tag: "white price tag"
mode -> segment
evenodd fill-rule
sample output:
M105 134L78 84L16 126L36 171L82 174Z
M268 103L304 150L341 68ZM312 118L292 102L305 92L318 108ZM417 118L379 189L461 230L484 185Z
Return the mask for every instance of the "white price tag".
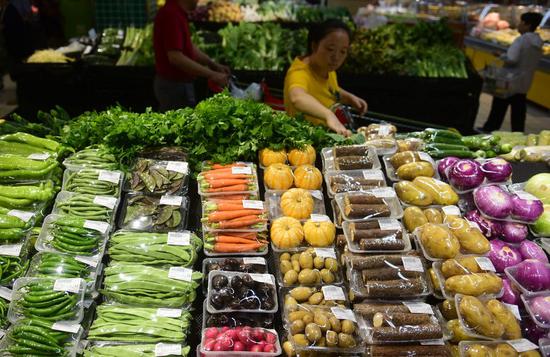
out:
M416 314L434 314L434 313L430 305L426 303L422 302L403 302L404 305L408 308L411 313Z
M482 270L495 272L496 270L492 262L489 258L485 257L475 257L476 262L478 265Z
M459 216L461 215L460 210L457 206L451 205L447 206L442 207L442 210L445 215L450 216Z
M315 255L321 258L331 258L336 259L336 254L333 248L314 248Z
M95 230L103 234L107 233L109 229L109 224L105 222L96 221L90 220L85 220L84 224L84 228L91 229Z
M189 173L188 172L189 167L188 162L174 161L168 161L167 165L166 166L166 170L180 173L185 174Z
M264 205L263 201L255 200L243 200L242 203L243 208L248 209L253 209L262 210L264 209Z
M76 260L83 263L95 268L98 264L99 258L98 254L94 256L75 256L75 260Z
M386 231L385 230L391 231L394 230L400 230L401 226L398 220L397 219L389 218L382 218L377 220L380 230Z
M248 175L252 175L252 171L251 167L247 166L235 166L237 167L232 167L231 172L234 175L242 175L240 174Z
M350 320L352 321L357 322L356 318L352 310L338 307L333 307L332 306L331 311L337 319L344 320Z
M183 197L181 196L164 195L162 196L161 196L159 204L161 205L180 206L182 206L181 205L183 201Z
M326 285L321 288L324 298L325 301L334 300L341 301L346 301L345 294L342 288L337 286L331 285Z
M383 136L388 136L391 132L391 126L389 125L381 125L379 126L378 135Z
M378 180L383 181L384 179L382 172L379 170L363 170L362 173L364 178L368 180Z
M182 267L170 267L168 274L168 278L179 280L191 282L192 280L192 275L193 271L190 269Z
M371 191L374 196L378 198L388 198L395 197L396 195L395 191L392 188L388 187L384 187L380 188L372 189Z
M518 339L516 340L505 341L510 345L519 353L537 349L539 347L538 346L526 339Z
M311 191L311 195L318 200L323 200L323 195L321 191L313 190L315 191Z
M186 246L190 245L190 241L191 235L189 231L185 231L183 232L170 232L168 233L167 242L168 245L185 246Z
M479 230L480 230L479 225L475 222L467 221L469 226L472 228Z
M20 219L25 222L28 222L34 215L34 213L25 211L17 210L11 210L9 211L8 211L7 215L16 217Z
M181 356L182 351L181 350L181 345L177 344L176 344L159 343L155 345L155 357L171 356L173 355L177 356Z
M262 283L273 285L274 285L271 275L267 274L263 274L249 273L250 277L255 281Z
M512 313L517 320L521 321L522 319L519 311L519 307L517 305L511 304L503 303Z
M177 318L181 317L182 311L181 309L163 308L158 308L156 314L157 316L164 317L173 318Z
M423 345L443 345L445 344L443 340L427 340L425 341L420 341L420 344Z
M421 259L417 257L413 257L403 256L402 259L403 265L405 270L408 271L424 272L424 267L423 267Z
M0 255L7 256L12 256L17 257L20 255L22 248L22 244L17 244L13 245L1 245L0 248Z
M12 299L12 294L14 292L10 289L6 287L0 287L0 297L8 301L11 301Z
M46 153L32 153L34 154L30 154L27 158L32 160L43 161L48 160L46 159L50 158L50 154Z
M515 194L521 199L533 201L534 200L538 200L538 198L531 194L524 191L516 191Z
M58 321L53 324L52 327L53 330L71 333L78 333L81 327L79 324L73 324L66 321Z
M108 196L95 196L93 200L94 204L106 207L112 210L116 206L117 202L118 201L116 197Z
M433 162L433 161L430 155L424 152L418 152L418 153L420 160L424 161Z
M257 265L266 265L266 262L264 258L258 257L243 257L242 260L244 264Z
M87 55L91 53L93 49L93 47L89 45L87 47L86 45L84 52L83 50L83 55Z
M114 171L101 170L99 173L98 178L99 181L105 181L110 182L114 184L118 184L120 180L120 172Z
M79 293L81 285L82 279L78 278L67 278L65 279L57 279L55 280L53 290L56 291L70 292L75 293Z
M311 214L310 219L311 221L316 222L322 222L331 221L330 217L326 216L328 215L320 214Z

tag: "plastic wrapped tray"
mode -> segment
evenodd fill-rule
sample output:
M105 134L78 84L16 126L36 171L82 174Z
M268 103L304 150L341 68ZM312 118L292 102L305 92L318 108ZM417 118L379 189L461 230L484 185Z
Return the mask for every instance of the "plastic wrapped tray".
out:
M124 186L124 191L129 192L147 194L158 194L181 195L187 193L188 189L189 173L188 163L183 161L162 161L142 158L138 158L132 169Z
M507 217L500 218L496 218L491 216L482 210L479 205L476 198L477 196L476 192L482 188L486 188L490 186L498 186L503 192L509 196L509 199L511 199L515 196L525 200L532 201L541 201L534 196L528 193L521 191L511 191L505 186L497 185L495 184L477 188L473 191L473 200L476 207L479 211L483 217L493 220L500 221L504 221L525 224L531 224L535 221L526 221L514 218L512 211ZM494 195L491 198L495 200ZM513 207L517 206L514 203Z
M24 297L29 285L36 283L52 285L52 291L65 292L64 296L75 296L74 307L66 312L60 320L55 320L50 315L50 321L65 321L68 323L77 324L82 321L84 314L84 299L86 288L86 282L82 279L66 279L62 278L58 279L44 278L31 278L25 277L16 280L13 289L12 300L9 307L8 318L11 323L15 323L26 315L24 309L19 303Z
M550 289L546 289L537 291L532 291L525 287L516 279L517 271L520 265L525 264L525 261L517 265L509 267L504 269L506 275L510 280L510 281L515 287L519 289L522 294L526 296L540 295L541 294L550 293ZM545 265L547 269L550 269L550 264L546 263Z
M333 285L324 285L319 287L308 287L304 286L290 287L281 287L279 290L279 301L282 301L283 309L291 310L297 307L298 304L305 304L330 307L335 306L339 306L345 308L349 308L350 304L347 298L345 289L343 286Z
M543 320L543 317L537 315L537 314L532 308L533 299L543 299L546 301L550 301L550 293L543 294L529 297L521 295L521 299L525 308L530 316L532 321L538 326L544 329L550 329L550 321Z
M253 196L258 196L259 188L258 181L255 164L248 162L239 162L234 164L240 165L235 168L231 168L231 174L237 177L243 177L238 175L247 175L250 181L248 185L248 189L244 190L229 191L213 192L209 192L205 191L205 187L201 183L201 178L208 170L204 170L210 163L206 161L202 163L203 171L199 174L197 179L198 187L198 192L200 196L207 197L211 197L231 195L249 194Z
M331 200L331 204L333 215L333 224L334 222L336 228L341 229L342 229L342 225L344 221L344 219L341 213L337 203L334 199Z
M534 241L541 246L546 252L546 254L550 255L550 238L539 238Z
M377 139L367 139L364 144L375 148L378 156L386 155L390 155L396 153L398 148L397 146L397 142L395 139L387 138L379 138Z
M247 251L225 252L214 252L213 250L209 249L207 245L203 245L203 250L205 255L209 257L213 257L246 256L254 257L255 256L263 256L267 255L269 251L267 243L266 243L262 250ZM207 240L209 236L224 235L230 235L235 232L240 233L246 233L248 232L236 231L219 230L217 231L209 232L203 224L203 240ZM247 233L257 234L257 236L263 240L267 239L267 231L250 231Z
M374 170L360 170L338 171L329 171L325 172L324 177L329 197L334 197L336 194L345 192L360 191L368 190L377 187L385 187L386 183L384 175L382 171L378 169Z
M88 158L88 156L101 153L99 152L105 151L105 149L101 149L89 147L75 153L67 158L63 161L63 165L68 169L73 170L77 170L87 168L93 169L116 170L119 166L118 162L116 162L115 157L111 155L113 157L104 157L102 163L98 160L92 160Z
M402 199L397 192L396 187L397 183L394 183L392 187L396 192L397 197L401 205L406 208L409 207L413 206L414 207L418 207L422 209L435 208L440 209L444 207L449 206L447 205L433 204L433 200L431 204L423 206L415 205L407 202ZM463 211L469 211L466 208L467 203L466 200L462 199L461 200L459 196L459 201L451 205L458 206ZM448 184L442 181L438 180L439 182L443 184L448 185ZM415 184L411 181L408 181L413 184Z
M312 286L320 286L328 284L338 285L343 283L342 269L338 261L337 254L333 247L328 248L303 248L297 251L289 252L275 252L275 262L277 269L276 279L281 287ZM283 271L288 269L294 271L298 274L293 274L296 280L292 283L289 276L285 281ZM292 263L292 256L297 256L294 260L298 260L298 265ZM313 279L319 279L309 283L309 277ZM302 260L304 264L300 264L299 259L303 255ZM313 264L312 268L305 268L305 266L311 266L310 263ZM330 274L323 270L324 269L330 270ZM301 272L304 280L300 281ZM297 272L297 270L299 264L300 272ZM318 269L315 264L318 260ZM311 260L307 259L311 255ZM296 269L293 269L294 265L296 265ZM328 276L325 278L322 276Z
M237 312L251 312L276 313L278 310L278 305L275 278L269 274L250 274L234 272L214 271L209 274L208 281L207 310L210 313ZM225 287L229 289L234 297L237 304L234 308L229 307L229 299L218 309L213 305L212 300L215 294L219 294L220 290ZM229 287L236 276L239 279L248 279L249 283L252 288L247 288L248 291L244 297L238 297L238 292ZM216 289L216 283L214 280L219 276L224 276L227 280L227 285ZM264 305L269 298L271 298L272 306L261 309L261 306ZM255 308L253 303L258 303L261 305ZM266 291L259 292L263 286ZM242 304L250 302L248 307ZM248 278L243 277L248 276Z
M296 169L297 169L303 166L312 166L315 170L319 170L313 165L305 164L303 165L295 166L291 166L287 165L290 170L291 170L292 174L293 181L291 186L287 188L283 189L279 189L273 188L268 185L266 181L266 173L267 168L264 168L261 166L264 171L263 174L263 183L264 191L279 191L283 192L291 188L302 188L296 185L296 178L295 173ZM323 189L322 180L321 180L318 187L314 188L304 188L310 190L323 191ZM321 175L320 171L318 172L316 171L315 175L319 174L320 175Z
M245 209L255 213L258 219L258 222L246 227L222 227L221 222L209 222L209 214L214 212L213 208L214 208L217 202L216 198L210 197L202 201L201 209L202 211L203 232L216 232L220 231L231 232L229 231L238 232L259 232L267 230L267 218L266 211L268 211L268 206L267 202L255 200L235 200L235 204L241 206Z
M341 171L369 169L380 169L381 166L375 148L367 145L353 145L351 146L342 146L331 148L322 148L321 154L323 166L323 170L326 172L331 171ZM348 158L354 157L361 160L362 162L354 165L352 164L343 166L337 162L338 160L335 154L334 150L347 150L346 148L350 149L354 155L347 155ZM338 157L345 157L342 155Z
M229 350L223 351L213 351L213 346L215 342L215 337L208 338L205 333L209 333L213 334L217 329L217 336L222 336L227 332L223 332L221 328L211 327L212 328L203 329L200 347L200 352L202 356L209 357L241 356L244 357L248 356L255 357L262 357L279 356L282 352L281 346L279 342L279 337L277 331L270 329L265 329L260 327L252 328L246 342L250 345L261 345L267 341L271 343L271 352L258 352L237 349L233 351ZM237 345L237 341L241 344L238 346L248 348L242 343L240 339L244 333L240 330L238 336L234 334L233 335L234 329L229 329L228 340L232 347ZM266 347L265 343L263 349L265 351Z
M390 162L390 158L394 155L384 155L382 159L384 163L385 168L386 172L388 178L394 182L403 180L398 177L396 173L397 170L393 168L393 166ZM429 154L422 152L418 152L421 160L418 162L423 161L431 163L435 174L431 177L438 179L440 178L438 172L436 164Z
M32 243L28 233L26 238L16 244L2 245L0 247L0 259L2 270L2 277L0 280L0 285L11 287L16 280L17 279L24 276L30 263L29 254L32 249Z
M98 355L105 356L124 356L127 351L135 356L138 352L140 357L171 356L191 356L190 350L191 350L190 346L178 343L165 343L161 342L157 343L145 343L133 342L123 343L114 341L112 342L94 342L91 344L85 343L86 347L81 347L82 353L78 353L80 357L83 353L84 356L94 356ZM198 347L197 349L197 355L200 356Z
M89 169L67 169L64 171L63 180L62 191L66 191L99 195L106 195L119 197L121 195L124 178L124 172L112 170L114 171L95 169Z
M119 198L112 196L93 195L62 191L57 195L52 213L61 215L68 214L75 216L93 220L104 221L114 227L116 213L120 202Z
M471 351L474 346L483 346L481 354L485 352L489 349L488 353L492 353L496 356L510 355L511 351L514 351L519 357L520 353L513 347L513 344L518 343L519 348L522 349L521 347L526 346L527 349L530 343L535 350L538 346L524 339L519 340L505 341L502 340L498 341L463 341L459 342L459 348L460 356L468 356L472 355L479 350ZM506 346L506 350L495 350L499 346ZM542 352L542 356L546 356L548 355Z
M242 312L220 313L210 314L207 309L207 303L206 299L203 303L202 325L202 329L209 327L225 327L223 326L231 327L242 326L261 327L270 329L274 327L275 321L275 314Z
M203 284L203 292L206 294L208 283L208 276L211 271L228 271L248 273L253 273L264 274L268 273L267 262L263 257L228 257L226 258L205 258L202 262Z
M485 178L481 184L473 188L469 189L462 189L457 187L449 180L447 180L449 184L457 194L462 195L460 194L465 194L474 190L479 187L483 187L484 186L497 184L498 185L508 185L512 184L512 175L511 173L507 180L499 182L495 182L488 180L490 179ZM477 159L473 161L475 161L482 165L487 162L494 159ZM450 166L445 171L445 176L449 177L449 172ZM505 161L501 158L500 158L493 158L496 159ZM438 160L436 164L438 165L441 160ZM480 171L483 172L483 171L480 167ZM472 159L467 159L470 160Z
M409 236L402 225L397 219L390 218L386 219L371 220L364 222L351 222L347 221L343 222L342 226L347 242L348 249L353 253L398 253L410 251L412 247ZM353 239L359 230L373 235L365 235L363 239L369 244L373 242L379 242L379 247L360 247L361 238ZM399 247L382 246L386 243L392 243L397 244L403 244ZM362 229L356 228L364 226L367 228ZM401 238L395 235L401 233ZM382 233L387 230L386 234Z
M394 190L388 187L360 192L353 192L337 194L335 199L345 220L354 222L363 221L368 219L381 218L394 218L399 219L403 217L403 210L398 200ZM358 213L351 215L351 210L354 205L358 206ZM379 211L383 208L379 206L384 206L387 211Z
M187 196L155 195L129 194L125 197L122 211L119 217L118 225L121 229L138 231L161 232L165 232L183 230L187 228L189 209L189 200Z
M451 351L451 348L449 344L442 340L436 340L434 341L425 341L418 343L413 342L406 344L376 345L367 346L365 356L379 357L382 356L419 356L432 355L440 357L450 357L454 356Z
M272 221L276 219L285 215L281 206L281 199L285 193L281 191L265 191L265 198L269 219ZM310 191L304 190L302 191L307 192L311 195L313 202L313 207L312 211L306 218L300 219L303 222L310 218L310 214L319 214L323 215L326 214L324 200L322 191Z

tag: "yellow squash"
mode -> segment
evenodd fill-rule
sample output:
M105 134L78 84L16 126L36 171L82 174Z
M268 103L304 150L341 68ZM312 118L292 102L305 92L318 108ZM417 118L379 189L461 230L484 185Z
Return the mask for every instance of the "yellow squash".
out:
M296 187L309 190L317 190L321 188L322 182L322 175L320 171L315 167L309 164L305 164L297 167L294 171L294 180Z
M275 219L272 223L270 231L270 236L273 244L279 248L291 248L298 247L302 242L304 238L304 231L301 224L298 220L291 217L282 217Z
M259 151L259 159L261 164L265 167L267 167L273 164L278 163L285 164L287 159L287 154L285 150L272 150L268 148L265 148Z
M305 240L312 246L317 247L325 247L330 246L334 242L336 230L334 224L330 221L321 221L321 222L309 220L304 224L303 230L304 229Z
M314 201L312 195L306 190L298 188L294 188L285 192L281 197L280 205L282 211L284 215L298 219L305 219L310 217L313 212L314 206Z
M292 166L297 166L307 164L313 165L315 163L316 155L315 149L311 145L307 145L300 149L292 149L288 154L288 160Z
M264 181L268 188L276 190L286 190L290 188L294 184L293 174L291 169L289 165L278 163L274 163L266 168L264 172Z

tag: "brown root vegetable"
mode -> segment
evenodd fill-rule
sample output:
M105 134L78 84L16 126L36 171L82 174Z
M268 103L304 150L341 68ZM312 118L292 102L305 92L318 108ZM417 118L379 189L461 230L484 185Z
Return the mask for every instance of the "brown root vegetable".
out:
M385 204L352 204L344 206L344 212L347 217L354 219L368 218L379 217L389 217L391 214L390 208Z
M372 339L378 341L409 341L433 339L438 339L443 337L443 333L441 327L437 324L425 324L421 325L408 325L393 327L376 327L372 329Z
M411 279L409 280L397 280L375 281L369 281L365 282L365 289L369 297L376 298L393 298L397 297L415 295L423 293L426 287L424 282L420 279Z
M451 357L451 352L447 346L429 345L424 346L422 345L403 345L376 345L370 346L370 350L369 352L371 357L408 357L412 356L417 357Z
M434 320L431 315L427 314L405 313L386 313L378 312L373 316L372 321L372 325L375 327L389 326L390 327L408 325L413 325L436 324L437 326L437 321L434 322Z
M386 268L380 268L364 270L362 272L363 281L381 281L399 279L406 279L417 278L422 275L420 272L406 271L402 269L397 269L388 267Z
M340 156L342 157L337 157L335 161L337 170L346 170L367 169L371 169L373 166L373 164L367 156Z
M352 236L352 240L354 241L362 239L381 238L392 237L402 239L402 231L398 230L392 230L370 229L360 230L354 229L350 229Z
M401 239L396 238L392 237L388 237L386 238L364 239L359 240L359 248L362 250L401 250L405 249L405 242Z

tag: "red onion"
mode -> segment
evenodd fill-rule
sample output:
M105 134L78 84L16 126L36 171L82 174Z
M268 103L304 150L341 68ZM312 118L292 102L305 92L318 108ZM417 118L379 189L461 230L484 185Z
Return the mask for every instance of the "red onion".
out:
M519 305L520 301L520 294L513 287L508 278L504 278L502 279L503 287L503 296L501 297L501 301L506 303L515 305Z
M522 261L521 255L518 250L509 246L499 239L495 239L490 241L491 249L488 255L488 257L494 265L497 272L504 272L504 269L510 267L514 266L518 264Z
M539 216L543 213L544 209L541 201L537 199L533 200L523 199L518 196L512 196L512 217L519 220L528 222L532 222L536 221Z
M528 233L528 229L526 225L518 223L509 222L505 222L501 224L502 230L502 239L507 242L512 243L518 243L526 239Z
M521 243L519 249L521 255L523 259L534 259L540 261L544 263L548 263L548 259L545 253L541 247L535 243L531 241L526 240Z
M482 233L488 238L492 239L499 238L502 232L502 224L497 221L490 220L482 216L478 210L471 210L465 214L465 218L470 221L477 223Z
M499 218L506 218L511 214L513 207L512 198L510 194L503 190L500 186L493 185L477 188L474 192L474 200L477 207L482 213L490 217Z
M538 321L544 324L550 324L550 295L545 296L538 296L528 301L529 307L531 311Z
M484 180L484 176L479 163L474 160L465 159L457 162L451 167L448 170L448 180L452 185L460 190L466 190L475 188L482 184Z
M439 161L438 166L438 172L442 180L447 181L448 179L446 172L446 170L460 160L458 157L449 156Z
M503 182L507 181L512 173L512 165L505 160L501 158L494 158L488 160L481 165L481 169L484 174L486 179L492 182Z
M526 336L530 341L536 344L540 343L539 342L539 338L545 338L547 330L540 327L533 322L532 319L527 319L524 323L523 332L522 330L522 335Z
M550 267L545 263L532 259L528 259L518 265L515 277L518 282L525 288L530 291L535 292L550 289Z

